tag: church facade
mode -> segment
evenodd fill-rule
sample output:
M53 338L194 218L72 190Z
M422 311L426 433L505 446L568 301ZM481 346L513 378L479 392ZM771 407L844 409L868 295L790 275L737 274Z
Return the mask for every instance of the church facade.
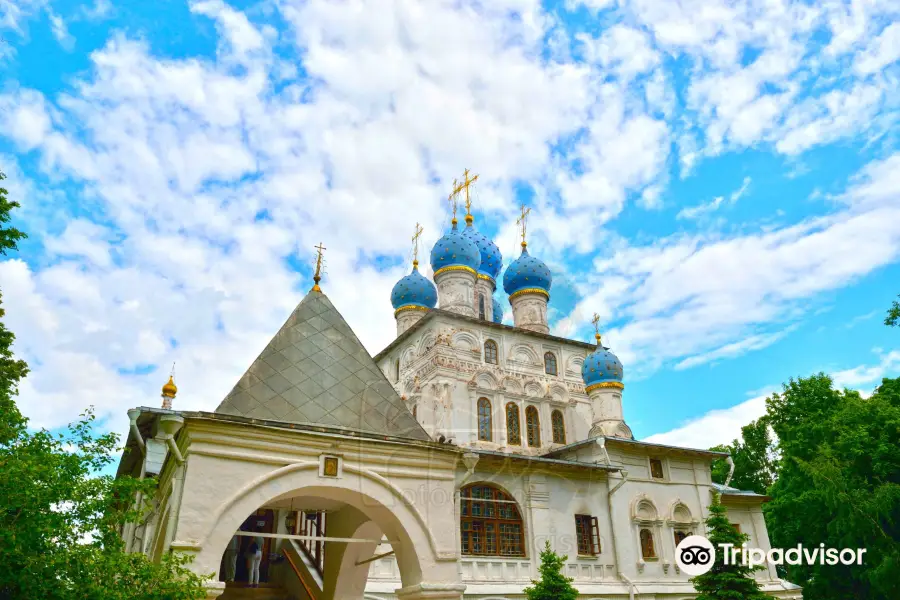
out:
M500 274L502 258L495 244L477 230L467 210L464 228L455 221L430 252L433 281L418 272L418 261L392 291L398 337L374 357L369 355L317 282L228 395L212 413L173 410L174 382L163 388L164 407L129 410L131 426L119 473L160 478L155 497L134 499L147 510L147 519L122 531L129 549L156 558L174 550L193 556L192 569L209 576L209 598L291 598L319 600L520 599L537 572L545 541L566 557L565 571L583 598L687 600L697 594L675 561L675 545L687 535L705 533L704 520L714 493L719 493L733 523L750 537L749 546L770 549L761 507L767 498L711 482L711 464L721 453L635 441L623 415L623 365L597 334L594 343L551 336L546 314L553 280L548 266L528 252L524 230L521 255ZM779 598L801 599L799 588L779 579L772 565L756 574L765 592ZM512 325L503 324L498 282L511 308ZM259 566L248 559L261 541Z

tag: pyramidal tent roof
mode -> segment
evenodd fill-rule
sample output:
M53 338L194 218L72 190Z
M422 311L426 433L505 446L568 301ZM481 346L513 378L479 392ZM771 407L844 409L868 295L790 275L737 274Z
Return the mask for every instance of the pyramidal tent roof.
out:
M413 416L349 326L324 293L312 290L299 304L281 328L214 412L252 418L287 422L316 424L429 441L429 436Z

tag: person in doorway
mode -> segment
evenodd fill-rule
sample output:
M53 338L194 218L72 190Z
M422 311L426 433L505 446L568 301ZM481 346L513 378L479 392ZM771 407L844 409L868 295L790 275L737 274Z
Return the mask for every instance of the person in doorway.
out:
M237 560L239 553L240 539L236 534L230 540L226 549L225 558L225 582L234 582L236 574Z
M251 587L258 587L260 575L260 568L263 550L263 538L258 536L254 536L251 541L247 551L248 559L248 565L249 577L248 582Z

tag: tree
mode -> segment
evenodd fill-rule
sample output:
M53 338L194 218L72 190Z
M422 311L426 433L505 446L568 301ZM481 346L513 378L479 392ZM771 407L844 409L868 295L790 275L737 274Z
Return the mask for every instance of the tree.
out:
M743 427L741 440L735 440L729 445L720 445L710 449L730 453L735 466L731 486L743 490L748 490L765 495L769 487L773 482L777 472L777 449L770 433L770 420L766 415ZM724 459L717 459L712 466L712 479L717 483L724 484L729 471L729 466Z
M696 600L770 600L772 599L761 591L758 583L753 577L753 572L763 567L756 567L752 569L740 560L724 562L724 550L719 544L730 544L738 548L750 538L746 535L739 533L728 521L726 508L720 504L719 494L714 494L713 502L709 507L709 515L706 520L707 537L714 547L715 561L711 569L707 573L695 577L690 580L699 594Z
M3 322L5 312L2 306L2 294L0 294L0 444L9 440L19 428L24 427L24 420L15 405L14 397L17 393L18 382L28 374L28 367L24 361L15 359L12 350L14 334L7 330ZM7 225L11 218L10 214L13 208L19 207L19 203L10 201L7 197L8 191L0 185L0 255L6 256L10 250L17 250L17 242L26 237L24 233ZM0 183L5 179L5 175L0 171Z
M15 404L19 382L29 373L25 362L15 358L11 348L15 337L0 321L0 567L0 599L38 598L52 600L126 600L186 600L205 598L204 579L188 569L185 558L171 553L159 563L152 563L145 555L126 553L119 531L124 524L142 518L131 502L136 492L152 493L154 479L115 478L95 474L113 461L119 438L113 434L95 435L94 417L89 410L64 433L54 434L46 430L29 431L28 422ZM0 254L15 249L17 241L25 237L21 231L5 226L10 220L9 212L19 204L6 200L7 190L0 188ZM0 320L5 315L0 307Z
M884 322L888 326L900 326L900 303L895 300L892 305Z
M548 540L540 555L541 563L539 570L542 579L532 581L533 586L525 588L524 592L527 600L577 600L579 592L570 584L574 580L564 576L561 571L568 556L561 557L552 550Z
M772 499L764 508L773 547L789 548L801 544L805 547L867 549L863 565L785 565L787 579L804 587L804 596L821 600L893 600L900 585L900 379L885 379L868 400L851 390L834 390L830 377L820 374L790 381L781 394L775 394L767 400L767 412L780 443L781 458L778 476L768 492Z

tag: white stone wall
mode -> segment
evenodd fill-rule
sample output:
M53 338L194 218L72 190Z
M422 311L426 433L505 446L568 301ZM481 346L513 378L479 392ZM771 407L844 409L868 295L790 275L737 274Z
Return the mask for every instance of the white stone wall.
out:
M551 413L559 409L564 415L567 443L587 439L593 419L591 403L584 390L580 369L585 356L592 350L590 346L544 339L524 331L498 328L440 316L380 359L379 365L411 409L415 407L418 420L433 435L444 435L460 445L537 455L558 446L552 443ZM477 403L479 398L488 398L492 408L492 441L478 441ZM522 446L510 446L507 442L505 407L510 402L519 407ZM526 442L525 409L531 405L537 408L540 419L541 446L532 449ZM485 362L484 345L489 339L498 345L498 365ZM544 356L548 351L556 357L557 375L545 373ZM396 370L399 359L399 378Z
M511 300L514 322L515 326L545 334L549 333L549 327L547 315L547 309L548 301L546 296L538 293L528 293L516 297Z
M474 306L474 295L476 276L474 272L463 270L449 270L439 274L434 278L438 293L438 307L442 309L472 317L477 317Z

